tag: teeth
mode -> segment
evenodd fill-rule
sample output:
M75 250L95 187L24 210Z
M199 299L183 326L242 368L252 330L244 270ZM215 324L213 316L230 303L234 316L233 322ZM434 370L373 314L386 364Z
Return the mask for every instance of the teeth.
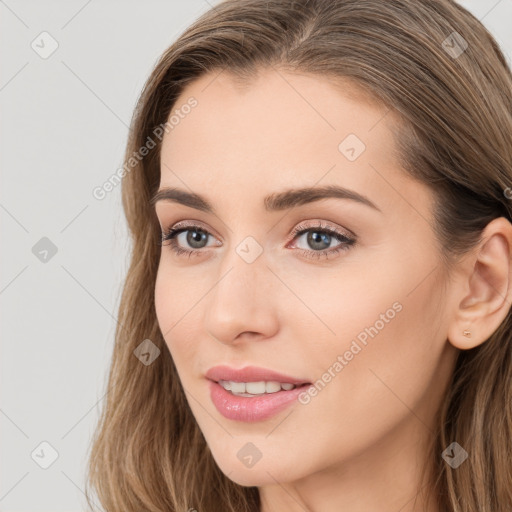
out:
M231 388L230 390L234 393L244 393L246 392L246 388L245 383L233 382L229 382Z
M282 385L278 382L272 381L270 381L265 383L265 392L268 393L273 393L281 390Z
M226 381L220 380L219 383L223 388L235 395L248 397L277 392L281 390L290 390L296 387L294 384L288 383L280 383L275 381L243 382Z
M245 383L245 392L251 394L261 394L265 393L266 389L266 387L265 382L261 381L262 382L251 382Z

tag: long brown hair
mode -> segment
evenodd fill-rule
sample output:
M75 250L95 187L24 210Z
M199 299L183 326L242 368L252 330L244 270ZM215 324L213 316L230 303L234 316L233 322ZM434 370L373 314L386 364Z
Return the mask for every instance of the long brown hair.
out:
M506 61L493 37L473 15L451 0L225 0L204 14L162 55L146 83L134 113L125 159L134 158L122 181L122 200L132 240L131 263L124 283L105 403L91 447L87 485L94 489L106 512L135 512L146 511L255 512L260 510L259 489L237 485L220 472L189 408L174 364L156 321L154 291L160 252L161 230L149 200L160 185L160 140L155 129L164 125L186 85L205 73L227 71L248 82L257 69L270 66L348 80L399 116L401 129L396 135L400 162L406 171L435 190L435 232L442 248L441 257L448 266L478 242L483 228L495 217L511 218L511 207L505 191L512 183L512 76ZM510 512L512 508L512 319L510 314L485 344L459 353L451 384L441 407L431 455L435 469L432 484L440 510L458 512ZM442 451L455 440L470 454L466 461L454 470L441 457ZM132 352L147 338L162 352L149 366L142 363ZM150 139L157 145L142 158L135 158ZM87 487L88 503L94 503Z

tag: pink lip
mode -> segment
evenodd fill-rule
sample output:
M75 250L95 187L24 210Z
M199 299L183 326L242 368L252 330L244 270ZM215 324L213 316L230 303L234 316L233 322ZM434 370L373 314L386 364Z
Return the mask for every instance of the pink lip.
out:
M299 385L308 383L310 382L304 379L299 379L263 368L252 366L248 366L241 369L232 368L224 365L221 365L210 368L205 374L206 378L217 382L220 380L226 380L238 382L276 381L282 383L289 383Z
M225 418L238 421L251 422L262 421L276 414L295 401L308 385L300 386L288 391L282 390L275 393L268 394L252 397L247 397L237 396L226 390L219 384L214 381L210 381L210 396L212 401L217 409Z
M205 375L210 380L209 384L211 400L219 412L228 419L237 421L252 422L262 421L278 413L295 401L309 383L305 381L261 368L253 367L248 367L238 370L225 366L212 367ZM226 390L216 381L225 380L240 382L274 381L294 384L298 387L288 391L283 390L273 393L251 397L237 396Z

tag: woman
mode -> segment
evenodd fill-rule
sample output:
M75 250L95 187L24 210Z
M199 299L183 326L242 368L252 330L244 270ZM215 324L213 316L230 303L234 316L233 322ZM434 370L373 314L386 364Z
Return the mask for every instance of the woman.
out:
M130 163L123 180L123 204L133 239L132 258L124 289L105 406L91 450L90 481L106 511L351 511L503 512L512 510L512 381L511 286L512 77L502 52L482 24L452 0L226 0L207 12L163 54L145 85L135 113L125 159Z

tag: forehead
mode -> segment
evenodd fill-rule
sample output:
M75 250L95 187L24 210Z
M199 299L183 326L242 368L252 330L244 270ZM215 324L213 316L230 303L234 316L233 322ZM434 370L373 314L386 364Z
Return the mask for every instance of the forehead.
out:
M265 69L243 81L227 71L208 73L187 86L177 100L171 115L177 111L192 97L196 99L198 105L165 136L164 144L178 145L191 136L204 147L214 146L216 141L234 136L248 144L251 140L254 146L270 147L307 139L325 140L326 144L333 142L337 150L336 142L351 133L372 144L383 143L389 147L389 134L386 128L393 116L389 114L388 109L349 82L341 79L327 79L316 75L292 73L283 70ZM379 123L381 129L374 130Z
M185 186L196 191L210 191L212 197L222 194L223 183L261 197L292 185L305 186L336 184L353 188L392 206L401 194L414 196L420 184L412 180L398 165L393 132L399 121L387 108L349 82L267 68L243 83L226 71L208 73L187 86L176 102L171 113L175 115L193 97L197 103L193 109L183 109L178 121L164 137L161 156L161 186Z

